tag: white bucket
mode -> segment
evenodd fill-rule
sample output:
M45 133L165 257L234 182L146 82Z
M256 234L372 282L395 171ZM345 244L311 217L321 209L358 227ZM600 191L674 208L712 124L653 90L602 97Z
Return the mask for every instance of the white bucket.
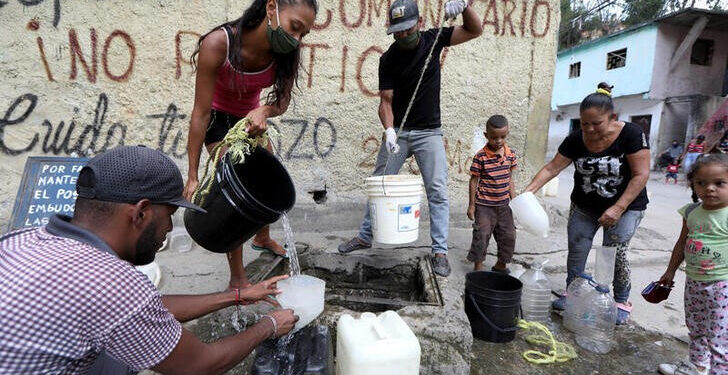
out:
M420 206L423 189L422 179L418 176L404 175L371 176L365 180L365 189L368 199L374 241L383 244L403 244L417 241L419 230Z

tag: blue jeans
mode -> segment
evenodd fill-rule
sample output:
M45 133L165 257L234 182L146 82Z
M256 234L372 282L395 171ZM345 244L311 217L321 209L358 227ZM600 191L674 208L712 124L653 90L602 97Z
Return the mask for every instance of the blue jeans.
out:
M448 187L448 167L441 128L424 130L402 130L398 137L399 152L391 156L388 165L387 160L389 153L386 148L386 143L383 138L381 147L378 154L375 170L372 176L391 175L398 174L405 161L409 156L414 155L416 161L423 179L428 200L430 219L430 229L432 244L432 253L437 254L447 254L447 244L449 220ZM360 229L359 238L369 243L372 243L372 234L370 214L368 204Z
M624 213L615 226L604 230L603 246L615 246L617 250L615 265L615 271L613 284L615 302L623 303L628 301L631 287L629 263L627 257L629 243L644 215L644 211L637 211L629 210ZM599 227L598 220L600 216L587 212L572 203L567 228L568 237L567 286L575 278L584 271L588 255L592 247L594 237Z

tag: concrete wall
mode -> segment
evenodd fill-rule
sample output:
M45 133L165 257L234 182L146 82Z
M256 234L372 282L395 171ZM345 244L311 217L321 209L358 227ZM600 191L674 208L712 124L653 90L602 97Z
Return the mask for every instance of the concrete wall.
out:
M35 155L91 155L121 144L142 144L159 149L175 159L185 173L187 168L185 145L193 95L193 72L188 60L200 33L240 15L250 1L211 0L185 1L76 0L72 2L7 0L0 9L0 130L0 173L5 179L0 188L0 225L4 226L9 219L26 158ZM314 31L304 41L300 89L288 113L271 121L283 134L275 144L297 184L300 204L313 203L304 192L327 187L331 202L364 201L360 182L372 172L382 133L377 114L377 68L379 56L393 40L384 33L388 0L335 1L323 0ZM442 110L453 203L465 201L471 151L484 145L476 127L494 112L506 115L512 123L510 143L522 158L522 179L541 166L545 149L559 15L557 0L479 0L472 5L485 24L485 32L478 40L449 49L443 57ZM443 0L425 0L418 2L428 28L441 21ZM416 165L412 163L403 169L416 172Z
M657 147L660 152L666 150L674 139L678 140L685 148L691 137L687 135L689 114L691 107L691 102L673 102L664 104L661 124Z
M607 81L615 86L613 93L615 97L628 95L639 94L649 91L653 66L655 59L655 43L657 31L657 25L648 25L641 28L609 36L559 53L554 76L554 88L551 107L556 110L556 107L580 102L587 95L595 91L598 83L602 81ZM627 48L626 67L607 70L607 53ZM581 75L577 78L569 78L569 71L570 65L577 62L581 62Z
M671 71L670 62L673 54L691 28L662 23L659 27L655 60L655 65L652 77L652 86L650 94L651 98L660 99L677 96L690 95L712 95L717 96L722 94L724 78L726 74L728 57L728 31L706 30L700 35L699 39L709 39L715 41L712 62L710 66L695 65L690 64L691 48L687 51Z

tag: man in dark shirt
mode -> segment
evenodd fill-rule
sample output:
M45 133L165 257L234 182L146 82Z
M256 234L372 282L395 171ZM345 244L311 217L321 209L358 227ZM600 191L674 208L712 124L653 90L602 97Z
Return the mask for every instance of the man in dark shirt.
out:
M438 29L420 30L423 25L415 0L395 0L389 10L389 21L388 34L394 34L395 41L379 60L379 84L380 94L379 117L385 132L374 172L374 176L397 174L407 158L414 155L423 178L429 204L434 272L442 276L448 276L451 270L446 257L449 219L447 161L442 137L440 113L440 55L443 48L463 43L479 36L482 32L481 22L465 0L450 0L445 3L445 18L453 19L462 13L463 25ZM371 247L372 234L370 213L368 207L358 235L338 247L339 252L344 253ZM422 71L431 50L432 54L418 91L414 93ZM416 95L401 132L396 133L404 119L407 108L415 93Z

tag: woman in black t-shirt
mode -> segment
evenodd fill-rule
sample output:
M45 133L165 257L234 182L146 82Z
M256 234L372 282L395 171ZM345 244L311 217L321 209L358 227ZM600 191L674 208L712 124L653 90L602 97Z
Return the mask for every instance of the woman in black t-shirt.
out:
M571 196L571 207L567 229L568 237L567 284L584 271L586 262L595 235L600 225L604 227L603 246L616 246L617 251L613 287L618 309L617 324L624 324L628 320L632 305L628 301L630 289L630 274L627 252L629 243L644 214L648 200L645 187L649 176L649 146L640 126L632 123L618 121L614 109L614 104L608 92L599 90L583 99L580 106L581 128L569 134L561 144L555 158L539 171L524 191L535 192L569 165L574 164L574 186ZM553 309L563 309L565 305L565 296L553 302Z

